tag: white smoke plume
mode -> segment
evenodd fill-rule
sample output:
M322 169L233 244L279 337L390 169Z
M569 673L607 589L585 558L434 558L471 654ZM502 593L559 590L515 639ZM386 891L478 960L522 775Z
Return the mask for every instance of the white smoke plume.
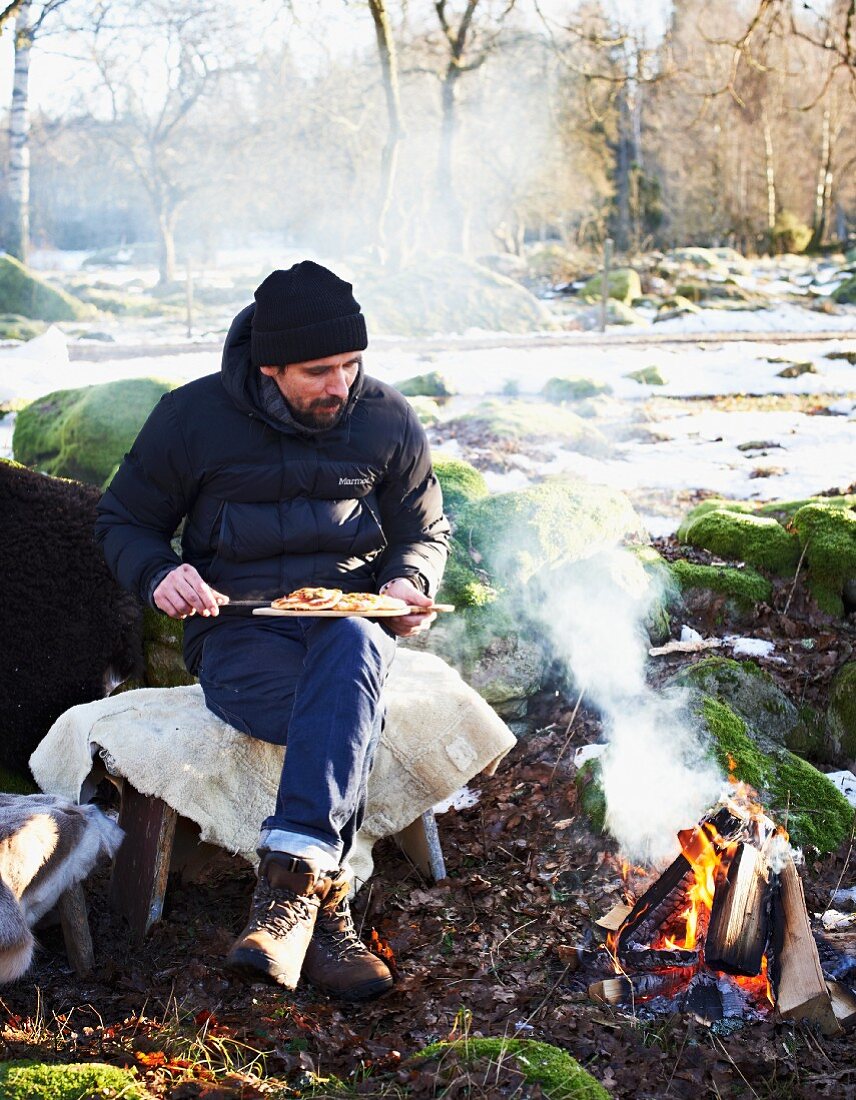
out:
M697 824L704 811L717 801L724 777L707 756L687 707L685 691L656 692L645 681L645 659L649 643L643 622L657 592L640 583L640 565L630 551L617 548L563 573L562 583L544 594L544 621L586 702L600 712L608 746L601 759L608 828L630 861L648 864L660 863L678 853L677 830Z

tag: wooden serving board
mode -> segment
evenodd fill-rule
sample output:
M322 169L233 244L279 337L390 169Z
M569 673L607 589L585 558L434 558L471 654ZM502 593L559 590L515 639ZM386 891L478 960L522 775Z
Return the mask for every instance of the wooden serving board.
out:
M427 614L433 612L454 612L454 605L442 604L436 604L430 607L418 607L412 606L401 609L386 609L363 611L339 611L334 608L330 609L310 611L298 610L282 610L269 607L257 608L253 610L252 615L287 617L316 617L327 618L350 617L367 617L371 618L390 617L399 617L410 614Z

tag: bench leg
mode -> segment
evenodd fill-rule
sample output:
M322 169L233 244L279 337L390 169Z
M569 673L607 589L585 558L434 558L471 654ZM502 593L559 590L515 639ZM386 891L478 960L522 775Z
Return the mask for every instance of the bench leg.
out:
M438 881L446 877L446 869L433 809L428 809L417 819L396 835L396 839L403 851L416 867L426 876Z
M141 942L152 926L161 919L177 818L177 813L162 800L140 794L125 780L118 823L125 831L125 837L114 861L111 883L110 900L112 907L127 918L134 942Z
M94 954L85 900L82 885L78 883L70 887L60 898L57 904L68 959L75 972L80 976L88 974L94 967Z

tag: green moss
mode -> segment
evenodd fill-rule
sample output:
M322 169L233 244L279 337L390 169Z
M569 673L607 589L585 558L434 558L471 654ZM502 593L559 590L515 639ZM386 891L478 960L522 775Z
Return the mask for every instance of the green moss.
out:
M624 377L642 384L654 385L661 386L666 384L666 380L663 376L658 366L652 365L626 374Z
M434 427L440 420L439 403L433 398L421 396L407 398L408 403L415 413L420 423L425 427Z
M770 603L772 596L772 587L769 581L756 571L748 567L740 569L727 566L710 566L696 564L680 559L671 563L670 570L682 592L694 588L703 589L724 594L734 600L741 608L746 609L756 606L761 603Z
M725 771L733 760L735 777L747 783L760 793L766 809L772 818L786 827L793 842L801 846L812 846L822 853L834 851L847 836L850 830L854 811L840 791L818 770L786 749L779 749L773 754L765 754L750 737L746 723L728 705L710 697L703 697L701 711L712 740L712 753Z
M608 277L608 296L627 305L642 297L641 281L637 272L631 268L617 268L610 271ZM589 301L600 301L602 297L602 274L598 274L586 282L579 292L582 298Z
M46 328L46 324L15 314L5 313L0 315L0 340L8 340L27 341L43 333Z
M820 609L835 615L843 614L842 594L845 583L856 577L856 512L822 503L812 503L801 508L794 514L792 525L799 537L809 569L809 587Z
M419 1053L419 1058L440 1058L452 1052L468 1064L484 1058L495 1063L510 1062L532 1085L540 1085L543 1095L552 1100L609 1100L610 1094L567 1052L553 1045L535 1040L496 1038L466 1038L458 1041L433 1043Z
M136 1076L130 1071L102 1063L48 1064L31 1061L0 1062L0 1095L6 1100L74 1100L94 1096L127 1100L144 1100L148 1095Z
M575 450L587 454L604 457L610 453L610 446L605 436L596 428L568 408L538 401L514 400L506 402L492 401L484 402L461 418L459 424L475 424L486 437L497 440L542 440L549 438L560 441Z
M579 769L574 779L579 808L597 833L605 833L607 805L601 779L602 773L599 759L593 759L585 762Z
M595 396L612 393L612 388L608 383L601 381L583 377L555 377L548 380L541 391L541 395L549 402L559 404L572 401L576 401Z
M790 732L798 721L798 713L796 707L779 687L773 677L751 660L740 661L718 656L710 656L682 669L674 678L675 683L693 688L715 697L733 709L751 728L754 735L764 741L763 748L785 745Z
M162 317L167 313L173 314L177 311L173 308L165 307L161 301L141 295L128 294L112 289L108 290L83 283L72 286L78 298L101 311L119 316Z
M643 542L645 535L642 524L626 496L618 490L573 479L554 479L522 491L492 495L465 504L457 524L458 537L472 545L500 586L506 583L518 587L542 569L555 569L573 562L588 559L598 551L615 545L627 537Z
M800 509L810 504L821 504L826 508L847 510L856 508L856 494L844 494L840 496L830 497L803 498L796 500L786 500L772 501L761 504L757 503L716 497L712 497L695 506L684 519L678 529L677 536L680 541L685 542L687 530L697 518L714 510L724 510L732 512L774 518L783 525L787 524Z
M437 398L451 396L456 392L450 382L440 372L435 371L410 378L397 383L395 388L403 395L409 397L424 396Z
M442 489L445 510L454 515L464 503L488 496L488 487L482 474L473 466L465 461L435 456L433 460L433 467Z
M686 529L685 542L706 549L722 558L739 561L780 574L791 574L796 566L800 553L799 541L772 518L759 517L725 509L713 509L699 516Z
M607 323L611 325L643 325L648 324L647 318L625 303L614 298L610 298L607 305Z
M23 776L8 770L4 767L0 767L0 792L12 794L32 794L39 793L39 789L30 776Z
M827 721L836 756L849 764L856 759L856 662L851 661L843 665L836 673L830 688Z
M5 313L48 322L84 320L94 317L94 309L61 290L53 287L35 275L17 260L6 254L0 254L0 299Z
M13 450L17 460L50 474L102 485L131 446L145 420L160 397L177 383L155 378L139 378L116 381L77 389L53 392L31 403L18 414L13 435Z
M497 598L497 591L487 583L482 575L478 573L466 547L459 539L453 538L450 545L450 552L443 578L442 584L437 597L439 602L452 603L456 608L477 607L485 607Z

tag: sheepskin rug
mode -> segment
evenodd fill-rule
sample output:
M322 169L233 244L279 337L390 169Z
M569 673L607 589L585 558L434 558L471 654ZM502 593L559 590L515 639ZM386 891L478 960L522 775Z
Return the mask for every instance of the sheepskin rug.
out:
M75 804L49 795L22 795L0 794L0 983L12 982L22 976L31 964L35 941L30 928L53 907L68 888L86 877L101 856L112 858L122 841L123 831L95 806Z

